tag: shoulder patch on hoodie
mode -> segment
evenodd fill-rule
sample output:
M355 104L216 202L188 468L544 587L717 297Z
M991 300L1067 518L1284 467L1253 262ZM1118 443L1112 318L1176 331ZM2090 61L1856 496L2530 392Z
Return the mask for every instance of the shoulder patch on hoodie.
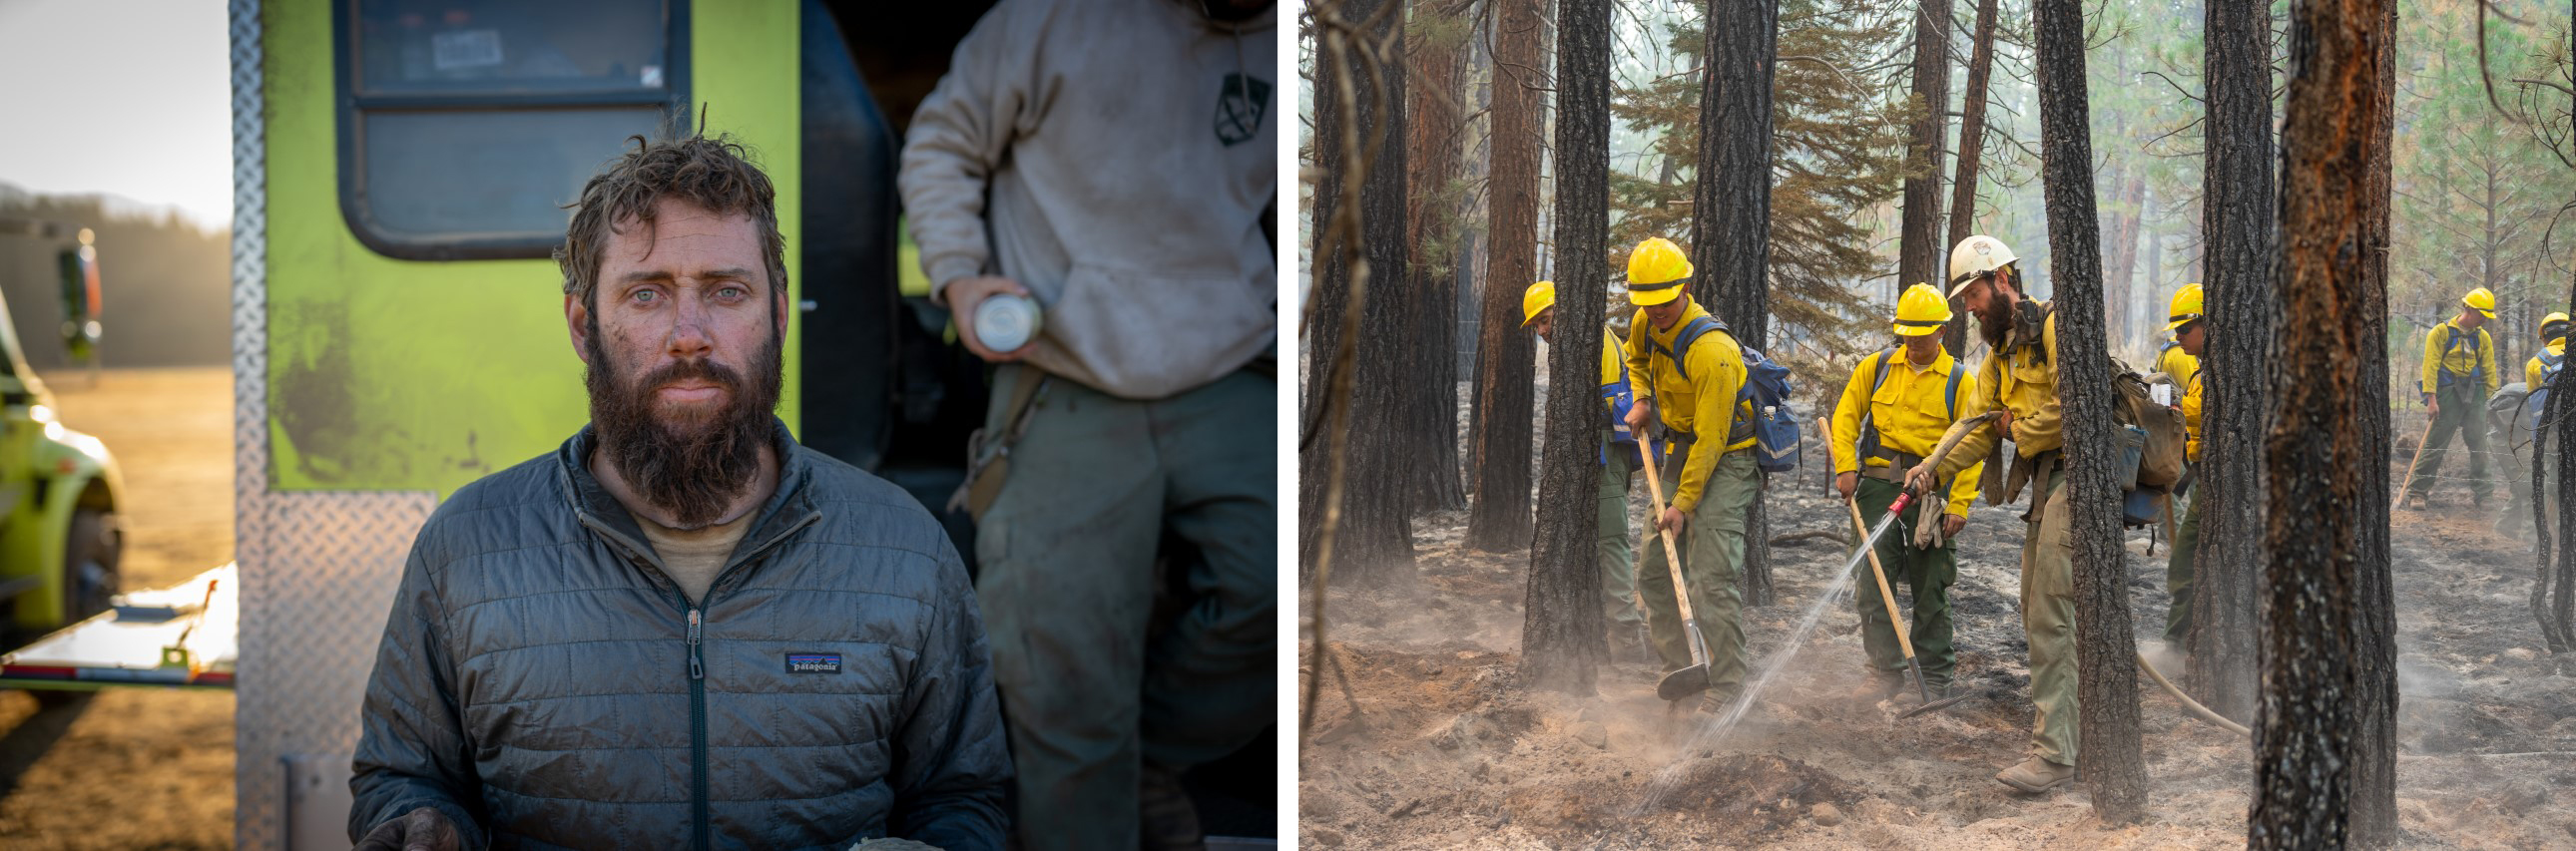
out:
M1217 137L1227 147L1255 139L1266 116L1272 87L1270 83L1241 73L1227 73L1224 78L1216 108L1214 126Z

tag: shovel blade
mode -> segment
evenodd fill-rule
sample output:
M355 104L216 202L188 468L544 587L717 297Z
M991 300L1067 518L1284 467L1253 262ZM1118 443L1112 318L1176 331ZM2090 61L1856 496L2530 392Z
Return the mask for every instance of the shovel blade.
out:
M1704 692L1709 688L1708 670L1706 664L1696 664L1667 674L1657 683L1657 694L1659 698L1668 701L1677 700Z
M1950 707L1978 695L1972 692L1957 695L1926 703L1908 710L1898 715L1899 719L1909 718Z

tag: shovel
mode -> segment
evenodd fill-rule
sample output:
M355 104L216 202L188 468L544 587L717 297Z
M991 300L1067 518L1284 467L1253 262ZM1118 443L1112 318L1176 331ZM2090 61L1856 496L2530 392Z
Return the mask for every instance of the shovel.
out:
M1910 642L1908 631L1896 623L1898 610L1880 560L1875 553L1874 544L1876 537L1866 527L1855 500L1844 499L1855 532L1862 535L1861 550L1866 556L1880 596L1905 660L1912 672L1924 704L1928 706L1932 701L1918 660ZM1900 493L1899 501L1893 504L1888 518L1896 517L1895 511L1911 501L1909 496ZM1820 417L1820 434L1832 435L1829 422ZM1830 464L1833 450L1832 440L1827 440L1827 448ZM1888 524L1882 521L1882 531Z
M1649 480L1651 513L1648 524L1659 529L1693 665L1665 674L1657 684L1657 697L1672 702L1702 692L1709 687L1708 654L1693 612L1680 566L1672 532L1661 527L1660 518L1664 510L1658 470L1646 441L1641 439L1638 444Z

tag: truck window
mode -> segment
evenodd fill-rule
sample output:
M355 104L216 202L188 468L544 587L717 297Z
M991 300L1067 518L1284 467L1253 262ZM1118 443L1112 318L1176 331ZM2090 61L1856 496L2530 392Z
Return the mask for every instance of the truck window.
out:
M362 244L391 257L426 260L545 257L561 240L574 198L585 181L633 135L653 136L687 111L687 48L684 0L566 0L538 3L492 0L343 0L335 5L340 197L344 217Z

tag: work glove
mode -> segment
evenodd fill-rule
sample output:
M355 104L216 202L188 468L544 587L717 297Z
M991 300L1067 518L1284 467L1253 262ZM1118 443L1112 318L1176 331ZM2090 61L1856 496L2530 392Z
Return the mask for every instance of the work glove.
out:
M1930 550L1940 547L1947 539L1942 522L1946 516L1946 497L1935 491L1919 497L1916 504L1918 512L1914 526L1913 545L1916 549Z
M353 851L461 851L462 841L456 826L442 811L429 807L418 807L398 818L386 821L373 829L354 847Z

